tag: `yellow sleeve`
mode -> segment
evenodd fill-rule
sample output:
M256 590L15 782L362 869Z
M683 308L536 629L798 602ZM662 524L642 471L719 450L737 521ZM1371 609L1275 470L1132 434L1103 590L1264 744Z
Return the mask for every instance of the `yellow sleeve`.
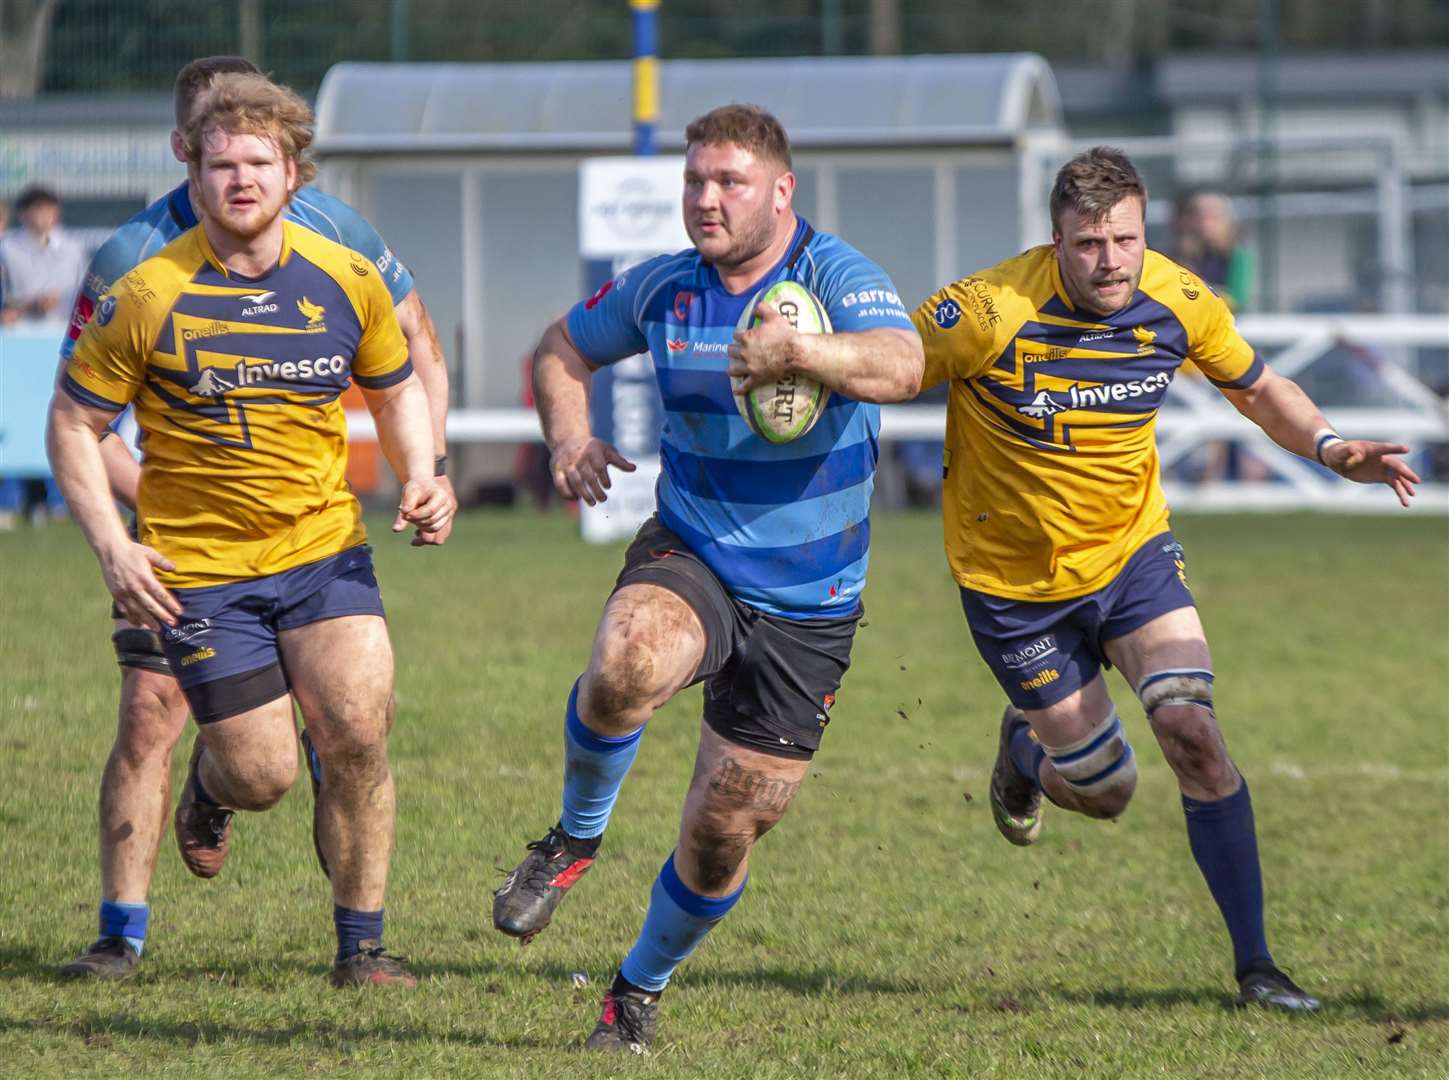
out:
M950 380L980 376L990 368L1000 354L1001 303L996 285L980 277L968 277L949 284L932 295L913 312L912 320L922 340L925 353L925 368L922 384L923 390Z
M1262 373L1263 363L1249 343L1237 331L1234 317L1229 305L1195 275L1183 272L1191 280L1185 284L1185 292L1194 294L1190 303L1176 306L1178 315L1188 332L1188 358L1210 381L1221 387L1241 389L1253 384Z
M80 404L110 412L118 412L133 400L144 381L150 344L150 321L144 317L147 305L136 292L122 287L118 284L101 298L94 317L84 326L67 366L61 386ZM153 295L143 290L140 295Z
M354 285L357 290L355 298L362 327L361 335L352 366L353 376L360 386L369 389L381 389L405 380L412 372L406 341L396 316L390 293L371 264L367 264L369 273Z

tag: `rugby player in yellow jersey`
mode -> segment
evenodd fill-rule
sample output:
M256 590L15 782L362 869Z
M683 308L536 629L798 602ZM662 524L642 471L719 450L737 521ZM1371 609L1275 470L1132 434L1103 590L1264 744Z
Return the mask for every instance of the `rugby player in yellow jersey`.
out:
M1013 704L1004 715L990 793L996 825L1013 844L1031 845L1040 833L1040 795L1065 809L1108 820L1123 813L1136 787L1136 761L1101 672L1115 664L1135 689L1181 789L1191 849L1226 922L1233 945L1239 1004L1257 1003L1290 1010L1315 1010L1319 1004L1276 967L1266 943L1260 870L1249 789L1228 754L1214 711L1212 662L1161 491L1154 432L1157 411L1176 368L1191 360L1244 415L1282 446L1358 482L1388 484L1406 506L1419 479L1397 456L1406 446L1341 439L1298 386L1268 369L1236 331L1229 308L1197 276L1144 246L1145 185L1125 154L1100 146L1077 156L1060 169L1050 197L1054 241L951 284L930 297L913 315L927 352L924 387L949 382L943 510L947 553L975 643Z
M159 633L116 619L112 637L121 677L117 730L102 776L99 796L101 889L98 938L60 971L66 977L128 978L136 974L149 927L149 886L171 807L170 766L174 749L185 729L190 710L166 660ZM346 204L305 185L292 196L284 215L365 255L378 266L389 289L415 371L427 392L435 442L435 472L446 487L446 425L449 390L446 363L431 319L410 274L372 227ZM112 284L197 223L196 201L185 181L121 226L93 256L61 352L62 375L78 338ZM173 155L185 163L184 131L197 99L217 74L260 72L250 61L238 56L209 56L190 61L177 74L173 98L176 125L170 139ZM114 496L133 512L140 467L127 446L107 430L100 444ZM184 849L183 860L192 872L211 877L221 869L216 855L229 851L229 824L210 846ZM321 785L321 762L305 731L302 738L313 787ZM438 533L417 533L414 545L445 543L451 524ZM314 802L314 845L321 856Z
M411 366L387 289L367 258L281 218L290 196L310 175L311 114L300 98L256 75L227 74L212 81L184 132L188 172L202 222L115 284L82 334L52 405L48 442L53 468L124 618L162 631L165 653L201 728L177 818L182 848L200 859L236 810L264 810L275 804L295 780L297 760L290 694L295 696L328 773L320 795L320 843L330 868L338 946L333 984L416 984L404 966L382 949L383 901L393 831L394 795L385 744L391 695L392 653L358 503L345 485L345 419L339 397L353 379L362 388L386 455L404 484L394 532L409 526L433 533L448 526L453 500L433 475L433 442L427 398ZM131 541L113 505L97 437L122 407L134 401L145 445L138 495L140 542Z

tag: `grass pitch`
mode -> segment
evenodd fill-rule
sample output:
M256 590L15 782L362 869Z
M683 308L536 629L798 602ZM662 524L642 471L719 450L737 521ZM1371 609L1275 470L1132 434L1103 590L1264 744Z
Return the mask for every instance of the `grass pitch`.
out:
M189 877L166 836L152 893L152 928L141 977L123 986L60 984L53 973L94 937L98 890L94 799L113 731L117 682L99 573L75 528L0 534L0 752L0 1075L288 1075L345 1069L371 1075L626 1076L1245 1076L1444 1075L1449 1072L1449 539L1443 519L1268 516L1175 519L1214 651L1219 709L1230 747L1252 785L1267 887L1270 941L1281 964L1326 1002L1319 1016L1233 1012L1228 938L1188 851L1175 785L1128 690L1114 675L1114 693L1140 755L1135 804L1115 826L1050 811L1038 846L1014 850L995 833L985 795L1002 698L972 648L940 548L938 518L928 514L878 517L866 617L824 747L789 816L758 848L744 900L684 967L665 997L660 1039L649 1057L600 1061L579 1052L605 982L638 931L652 878L672 846L698 729L699 690L683 693L652 722L597 866L538 940L524 950L490 929L491 889L557 815L563 705L623 551L582 545L568 519L520 513L465 516L445 550L413 551L375 522L376 555L398 657L399 722L390 747L401 799L387 938L424 978L416 992L337 993L324 982L333 949L329 893L312 857L306 780L272 813L238 817L231 861L211 883Z

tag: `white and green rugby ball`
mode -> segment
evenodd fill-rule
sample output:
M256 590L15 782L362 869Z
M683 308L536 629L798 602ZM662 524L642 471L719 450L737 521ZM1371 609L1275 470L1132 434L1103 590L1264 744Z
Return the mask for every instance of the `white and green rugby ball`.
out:
M805 375L789 374L778 381L757 386L746 393L735 392L734 399L740 413L752 431L773 444L788 443L806 434L818 420L828 401L829 389ZM762 303L776 307L798 333L832 333L829 317L820 301L801 284L789 280L779 282L762 291L746 307L737 325L740 331L759 325L757 310Z

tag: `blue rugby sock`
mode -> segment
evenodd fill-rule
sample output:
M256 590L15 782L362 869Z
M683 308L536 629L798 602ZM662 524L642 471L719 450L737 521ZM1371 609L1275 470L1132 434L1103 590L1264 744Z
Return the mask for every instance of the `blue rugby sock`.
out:
M643 727L628 735L619 737L601 736L588 729L578 717L577 702L579 685L577 680L568 698L565 727L565 756L563 806L560 823L565 832L572 838L595 838L603 835L622 784L637 754Z
M1233 796L1205 803L1182 795L1190 848L1226 923L1233 945L1236 977L1241 978L1254 963L1272 963L1265 934L1263 891L1253 812L1247 783L1244 778L1240 789Z
M1031 737L1029 725L1019 725L1008 740L1008 749L1012 762L1019 771L1039 787L1040 783L1038 770L1043 759L1046 755L1040 744Z
M340 962L360 952L360 941L372 941L378 945L382 944L384 922L384 908L371 912L356 910L334 904L334 920L338 943L336 960Z
M139 955L143 952L149 921L149 904L112 901L102 899L99 909L99 937L122 937Z
M650 903L643 927L635 944L621 965L620 971L625 980L644 990L658 992L664 989L677 966L687 958L710 931L740 899L746 883L730 895L720 898L699 896L681 881L674 867L672 852L661 869L652 889Z

